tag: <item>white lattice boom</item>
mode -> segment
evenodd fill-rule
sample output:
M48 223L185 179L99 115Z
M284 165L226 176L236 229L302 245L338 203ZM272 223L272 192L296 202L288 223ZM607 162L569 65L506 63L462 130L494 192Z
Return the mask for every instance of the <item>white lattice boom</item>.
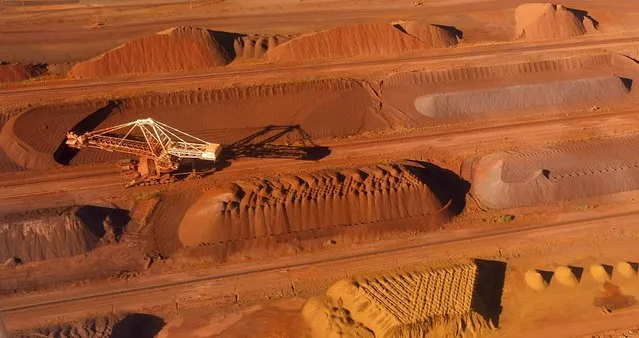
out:
M96 148L108 151L114 151L132 154L153 159L159 167L165 170L176 170L180 159L191 158L212 161L216 161L221 150L221 145L210 143L193 136L155 120L149 118L138 120L128 123L85 133L81 135L71 132L67 133L66 145L79 149L86 147Z

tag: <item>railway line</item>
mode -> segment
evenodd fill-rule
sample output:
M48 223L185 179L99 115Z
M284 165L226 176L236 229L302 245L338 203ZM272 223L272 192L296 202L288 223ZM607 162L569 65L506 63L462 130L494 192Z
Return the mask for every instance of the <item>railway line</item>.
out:
M330 252L286 259L280 259L267 263L232 265L200 271L198 277L186 277L182 274L163 275L160 282L145 282L145 276L135 281L135 286L114 288L102 286L100 291L77 288L64 292L55 292L54 296L46 294L39 294L29 297L7 297L3 299L0 311L11 328L19 328L24 321L37 317L43 319L53 316L70 320L66 316L81 308L121 310L134 310L133 305L142 306L149 306L148 302L140 302L140 298L155 299L156 305L165 305L173 303L173 299L165 295L179 295L193 291L204 292L208 289L219 289L234 290L233 286L245 279L252 280L259 276L272 275L285 284L295 279L295 275L303 275L307 270L320 271L334 271L364 262L373 272L380 262L402 262L405 266L418 262L425 255L441 255L456 248L466 252L471 247L478 252L484 249L511 245L519 242L540 239L549 240L573 233L577 228L581 233L605 231L613 227L623 227L627 231L636 231L639 227L634 221L639 214L638 210L596 215L588 215L578 219L512 227L502 225L449 232L436 233L411 243L382 243L336 252ZM151 296L163 294L164 297L155 298ZM337 279L345 276L333 276Z

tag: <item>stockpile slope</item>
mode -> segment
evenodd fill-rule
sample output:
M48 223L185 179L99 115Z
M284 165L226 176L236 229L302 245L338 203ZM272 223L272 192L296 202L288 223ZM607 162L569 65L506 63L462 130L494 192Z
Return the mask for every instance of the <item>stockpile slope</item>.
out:
M278 61L289 61L312 60L334 58L342 58L388 54L394 54L399 52L426 49L431 47L414 36L404 33L399 29L388 23L369 23L340 26L324 31L301 36L268 51L266 56L269 60Z
M399 117L398 111L403 112L404 124L411 126L438 123L432 116L471 116L470 112L488 112L495 111L500 107L536 107L548 102L557 102L548 93L552 86L561 86L562 82L568 87L559 91L566 97L586 108L596 105L613 104L618 101L616 95L621 94L623 98L627 89L620 86L619 81L608 75L612 72L625 78L635 78L637 68L633 61L624 56L606 53L499 65L465 67L437 70L422 70L395 74L381 81L382 114ZM421 113L415 103L419 98L423 98L424 109L429 107L426 97L437 98L442 111L423 109L427 114ZM487 103L492 94L507 100L497 102L495 108ZM584 87L595 94L581 94L576 87ZM536 91L546 96L541 98L530 96ZM594 79L590 82L570 82L576 80L589 80ZM601 77L608 78L603 81L594 80ZM608 95L614 99L609 101Z
M613 65L626 63L629 59L618 54L604 53L543 60L484 66L463 67L433 70L421 70L410 72L397 73L383 80L384 89L407 85L433 85L445 83L462 83L470 81L497 79L506 77L527 76L539 73L573 72L593 68L607 68Z
M42 65L26 64L13 64L0 62L0 83L13 82L17 82L27 80L27 79L39 76L46 72L46 66Z
M418 97L414 100L415 109L426 117L447 117L461 115L473 115L501 111L510 111L520 109L587 102L598 104L626 96L630 91L621 78L613 76L600 77L541 83L514 85L505 87L462 91L458 92L431 94Z
M99 240L89 229L85 223L76 215L78 208L59 210L44 210L23 214L10 214L0 216L0 260L3 262L12 257L17 258L24 262L68 257L85 253L97 247Z
M49 169L58 166L54 158L54 152L64 143L66 133L74 128L76 124L98 123L90 120L98 120L104 115L108 113L108 104L103 101L96 101L76 104L66 104L55 106L44 106L32 109L17 115L8 120L0 131L0 147L13 162L26 169L33 170ZM97 150L88 150L88 152L102 152ZM81 122L85 118L90 121Z
M309 299L303 309L303 316L310 327L314 337L338 337L345 333L349 337L421 337L429 333L439 333L439 336L458 336L466 334L478 334L485 327L491 325L473 308L478 272L477 266L471 261L448 266L409 272L343 280L336 282L324 295Z
M431 48L445 48L457 45L459 38L452 28L434 25L421 21L406 21L398 25L405 31L405 32L418 39L429 46Z
M70 75L74 77L102 77L123 74L161 73L165 72L194 70L226 65L231 61L230 55L216 38L213 32L203 29L184 27L176 27L131 41L113 49L94 59L79 63L71 69Z
M633 137L613 140L590 142L583 142L553 147L532 149L515 153L496 153L483 157L472 165L472 191L482 204L493 209L526 206L557 201L578 199L639 189L639 157L634 150L639 142L639 138Z
M29 138L23 138L20 132L16 128L16 123L24 113L23 114L12 117L2 127L0 131L0 147L9 161L16 164L21 167L27 169L47 169L54 168L56 164L50 153L38 151L32 147ZM47 124L33 124L26 127L25 131L38 133L35 126L43 126ZM39 134L40 140L46 139L46 134ZM60 143L59 137L57 140L52 140L53 143ZM36 138L39 136L33 136Z
M162 94L152 94L115 101L101 101L36 108L17 117L12 128L5 127L8 142L23 144L36 151L25 151L24 147L17 148L11 159L26 158L18 163L22 165L25 160L41 164L51 163L64 141L66 131L75 130L81 133L92 130L104 128L150 117L208 141L231 145L243 139L258 136L252 141L255 145L279 133L284 135L275 142L292 144L303 140L302 133L314 139L340 137L393 127L392 121L379 113L379 104L364 83L346 78L303 82ZM82 149L71 160L70 164L85 164L117 160L127 155L94 149ZM34 155L44 153L44 157Z
M236 57L251 58L263 58L267 51L273 49L282 44L290 40L290 37L278 35L251 35L236 38L234 42L234 49Z
M288 234L311 232L317 230L363 224L370 225L404 219L420 218L425 228L441 225L450 215L429 187L405 165L391 165L339 171L327 170L299 176L287 176L276 179L255 179L239 182L207 192L189 208L180 225L178 232L181 243L186 246L197 246L201 244L230 242Z
M521 5L515 10L516 32L516 37L531 40L540 40L569 38L584 35L587 31L584 25L584 17L576 12L561 5L556 5L549 3L530 3Z

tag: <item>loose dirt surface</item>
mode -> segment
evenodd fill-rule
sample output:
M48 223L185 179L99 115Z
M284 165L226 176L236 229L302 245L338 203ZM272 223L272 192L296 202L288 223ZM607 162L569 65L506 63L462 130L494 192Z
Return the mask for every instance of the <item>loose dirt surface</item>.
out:
M638 6L633 0L587 1L545 4L516 1L297 1L192 1L46 2L0 3L0 59L0 102L0 314L11 336L223 337L432 336L480 334L487 337L531 337L602 336L635 330L639 295L637 276L637 144ZM137 154L68 147L64 137L69 130L79 135L149 117L223 147L216 162L182 160L171 184L124 188L132 178L116 160L136 158ZM127 134L143 143L147 134Z
M76 207L74 209L52 210L38 210L32 213L20 214L6 214L0 216L0 235L3 244L0 253L0 261L5 261L13 257L22 263L35 260L43 260L68 257L88 252L97 247L99 237L89 230L95 224L88 224L81 218L92 211Z
M168 323L156 337L160 338L173 338L197 335L203 337L214 337L219 336L240 337L249 335L275 337L289 337L310 338L311 334L300 314L306 300L302 298L293 298L289 299L282 299L261 305L257 305L238 311L230 311L224 314L212 315L208 314L183 317L178 318Z

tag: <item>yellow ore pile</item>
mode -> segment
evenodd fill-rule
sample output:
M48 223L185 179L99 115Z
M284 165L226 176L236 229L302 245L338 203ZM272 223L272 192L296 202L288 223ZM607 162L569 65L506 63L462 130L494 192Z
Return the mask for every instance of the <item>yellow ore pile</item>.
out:
M324 295L310 298L303 309L303 317L311 329L314 337L392 337L457 336L480 333L484 328L492 327L492 323L474 310L473 306L475 297L478 271L477 265L472 262L462 262L450 266L425 269L418 271L385 275L369 278L360 278L337 281Z

